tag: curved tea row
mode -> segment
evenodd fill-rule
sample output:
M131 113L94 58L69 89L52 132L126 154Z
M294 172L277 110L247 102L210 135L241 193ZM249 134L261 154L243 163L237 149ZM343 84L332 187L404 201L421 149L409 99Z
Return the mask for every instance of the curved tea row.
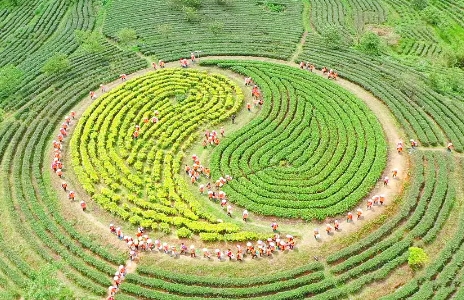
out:
M380 177L385 165L387 148L381 126L374 115L364 103L327 80L301 70L286 66L252 61L208 61L204 64L217 64L221 67L228 68L252 78L261 87L264 97L264 106L260 116L219 145L213 154L211 163L213 175L230 174L235 179L224 188L232 201L248 209L261 214L308 219L321 219L344 212L357 204L359 200L368 193Z
M72 161L76 173L85 190L105 209L134 224L157 230L169 231L171 227L184 227L194 232L231 233L239 231L238 225L222 222L208 212L189 190L185 179L179 173L185 152L197 138L197 132L204 126L209 128L224 120L237 111L243 101L243 95L238 85L222 75L191 70L175 69L163 69L129 82L94 102L81 117L71 140Z
M432 242L437 236L452 208L455 194L449 175L452 170L452 160L440 153L426 152L417 152L413 157L412 181L403 198L403 203L399 214L384 220L384 224L366 237L349 246L333 253L326 258L326 265L318 262L305 263L299 267L281 271L271 275L230 278L214 278L208 275L186 274L181 270L174 272L146 266L139 266L136 274L129 274L118 295L117 299L186 299L210 298L215 299L264 299L270 297L277 299L313 298L320 299L336 299L345 298L362 290L366 285L385 278L392 272L407 263L408 248L420 239L427 244ZM444 279L439 281L450 294L459 290L457 286L446 287L447 274L458 274L459 270L453 263L461 259L460 251L455 254L449 249L460 249L462 242L462 230L459 230L448 247L439 253L439 259L432 267L429 273ZM398 294L390 295L395 299L403 299L401 295L411 295L419 289L416 280ZM203 266L202 273L207 272L209 267ZM432 278L431 274L424 278Z

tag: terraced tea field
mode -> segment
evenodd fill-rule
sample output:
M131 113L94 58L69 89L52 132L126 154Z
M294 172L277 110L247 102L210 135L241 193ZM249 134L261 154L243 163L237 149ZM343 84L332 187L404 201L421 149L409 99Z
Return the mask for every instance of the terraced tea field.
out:
M0 2L0 216L0 299L464 299L463 276L464 253L463 202L464 101L462 60L464 33L462 0L418 1L390 0L275 0L271 1L191 0L147 1L133 0L8 0ZM429 258L414 266L411 247L420 247ZM178 60L193 55L197 56L182 69ZM321 68L334 71L332 81ZM401 139L402 151L396 152Z

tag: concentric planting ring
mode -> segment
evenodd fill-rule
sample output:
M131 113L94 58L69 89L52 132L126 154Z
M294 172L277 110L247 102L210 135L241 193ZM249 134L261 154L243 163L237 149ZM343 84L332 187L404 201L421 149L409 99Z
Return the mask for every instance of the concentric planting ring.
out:
M79 121L71 141L72 163L83 188L104 208L114 214L135 224L154 229L169 232L171 227L186 228L193 232L230 233L239 231L239 226L220 222L217 218L204 210L204 205L190 191L184 178L178 174L186 151L198 137L197 133L202 126L212 126L228 118L239 109L243 102L243 94L238 85L222 75L193 70L173 69L163 69L129 82L98 99L89 107ZM133 137L137 130L137 138Z
M221 144L213 154L211 166L215 177L228 173L235 179L223 188L232 201L250 210L261 214L288 217L309 219L316 218L320 219L344 212L354 206L372 189L385 167L387 147L382 127L374 115L362 101L326 79L314 75L309 72L287 66L253 61L227 61L219 64L220 67L228 68L253 78L263 91L265 102L261 115Z

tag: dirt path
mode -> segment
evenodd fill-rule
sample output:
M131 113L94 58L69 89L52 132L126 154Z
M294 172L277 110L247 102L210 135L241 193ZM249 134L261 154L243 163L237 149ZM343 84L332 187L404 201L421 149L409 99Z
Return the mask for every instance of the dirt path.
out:
M127 274L130 274L135 272L137 265L136 261L127 260L125 264L126 274L127 277ZM107 296L102 299L106 299L110 296L110 292L108 289ZM115 274L116 272L119 269L115 269ZM111 280L113 279L112 277ZM116 294L117 296L117 291ZM123 281L122 282L123 284Z
M400 155L396 153L396 142L399 140L406 140L405 135L398 129L399 127L394 118L386 106L378 99L371 94L355 84L341 78L334 82L355 95L364 102L376 115L384 130L388 145L388 157L387 166L382 177L387 176L391 177L391 170L395 168L398 170L398 178L391 180L388 186L383 186L380 181L367 197L363 200L360 203L364 212L362 219L347 224L344 220L344 216L340 216L342 230L332 235L327 235L323 232L325 228L323 223L302 223L288 222L288 224L280 224L280 229L282 233L291 232L297 232L302 238L297 241L300 248L310 247L311 248L318 247L325 242L335 238L345 236L352 232L356 231L364 225L367 221L375 218L382 213L389 204L391 200L402 191L403 185L403 181L407 179L408 167L409 162L407 153ZM230 59L264 61L287 65L294 67L298 67L298 65L292 62L259 57L225 56L212 56L205 59ZM382 207L374 207L372 210L366 211L365 206L366 200L376 194L384 194L386 198L386 205ZM96 217L86 212L86 221L92 228L97 229L101 235L108 235L107 225L102 224ZM93 100L86 98L75 108L77 119L94 100ZM147 68L126 76L128 80L142 76L154 70L151 68ZM123 83L121 79L105 84L105 91L107 92L117 87ZM313 238L312 233L314 227L320 227L321 235L321 241L317 241ZM60 189L61 180L51 173L53 184L57 189ZM79 205L80 204L76 203L72 206L67 208L81 213ZM178 67L178 61L165 64L167 68L174 67ZM70 163L68 147L65 147L64 153ZM60 193L64 201L69 201L64 193ZM98 90L96 93L97 98L105 92ZM260 227L269 225L266 219L266 225L256 224ZM314 73L323 76L319 70ZM49 157L52 157L52 150L50 146L50 153ZM70 186L71 189L77 190L77 187ZM119 243L119 241L113 237L115 243ZM76 181L72 184L78 184Z
M296 49L294 53L290 59L291 62L295 62L296 60L303 51L303 47L306 41L307 36L309 32L305 30L301 38L299 43L297 44Z
M309 0L304 0L303 3L302 21L303 25L304 31L301 38L299 43L296 46L296 48L293 54L289 60L291 62L295 62L296 60L303 51L303 47L306 41L306 39L310 31L312 30L315 32L314 28L310 27L312 26L311 21L311 15L310 17L311 11L310 4Z

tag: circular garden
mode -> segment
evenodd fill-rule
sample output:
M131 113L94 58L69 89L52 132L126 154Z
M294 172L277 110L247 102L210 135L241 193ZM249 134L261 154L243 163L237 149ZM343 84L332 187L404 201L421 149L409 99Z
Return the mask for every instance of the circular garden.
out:
M362 101L328 81L308 72L282 65L249 61L243 62L222 62L220 66L253 78L264 94L264 106L252 108L261 111L257 117L234 133L226 136L212 152L211 160L212 178L201 177L195 187L229 174L234 179L222 188L230 201L257 214L289 218L321 219L343 213L352 208L370 191L380 177L385 165L387 148L382 128L374 115ZM227 240L243 239L243 235L232 234L244 230L243 226L222 221L227 216L205 209L207 197L191 191L188 176L182 176L183 162L203 131L227 120L244 105L244 94L238 84L223 75L188 69L163 69L128 82L95 101L80 118L71 140L72 164L79 180L86 192L101 206L115 215L135 225L167 233L174 229L183 228L208 240L220 239L217 235L227 233ZM248 239L258 238L249 232Z
M464 121L462 51L463 30L462 5L458 0L422 1L309 1L187 0L152 1L132 0L74 1L8 0L0 2L0 55L0 219L0 299L116 299L120 300L149 299L464 299L464 227L459 224L464 214L463 169ZM249 76L260 91L262 105L250 95L253 87L242 83ZM179 69L177 59L197 54L197 62ZM319 69L335 69L340 79L330 80ZM300 62L315 65L315 73L297 68ZM206 172L191 177L192 162ZM347 213L364 210L361 217L347 220ZM385 193L385 203L365 206ZM383 184L394 168L399 168L398 176ZM403 153L395 152L398 140L403 140ZM218 142L203 141L214 131ZM166 68L159 69L159 59L166 61ZM213 185L225 178L220 189ZM419 146L408 146L411 138ZM242 218L245 209L249 218Z

